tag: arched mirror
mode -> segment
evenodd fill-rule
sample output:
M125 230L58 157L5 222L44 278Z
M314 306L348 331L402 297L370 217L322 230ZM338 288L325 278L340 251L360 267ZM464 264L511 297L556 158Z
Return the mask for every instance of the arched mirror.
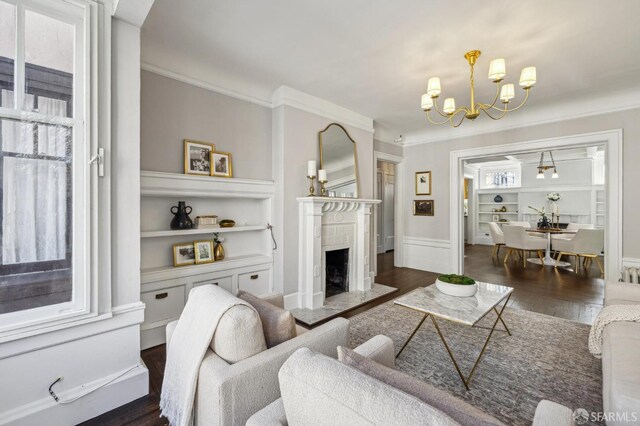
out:
M319 133L320 168L325 170L327 174L327 183L324 185L327 191L326 196L333 197L340 197L357 198L359 190L356 147L356 143L349 135L344 127L336 123L332 123Z

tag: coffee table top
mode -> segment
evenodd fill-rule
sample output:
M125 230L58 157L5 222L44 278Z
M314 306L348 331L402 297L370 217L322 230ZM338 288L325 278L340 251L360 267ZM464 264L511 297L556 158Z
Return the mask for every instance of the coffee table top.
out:
M513 288L501 285L481 282L477 282L478 290L473 297L457 297L444 294L437 289L435 284L422 288L417 289L395 300L393 303L412 309L426 313L448 320L468 325L473 326L490 311L513 292Z

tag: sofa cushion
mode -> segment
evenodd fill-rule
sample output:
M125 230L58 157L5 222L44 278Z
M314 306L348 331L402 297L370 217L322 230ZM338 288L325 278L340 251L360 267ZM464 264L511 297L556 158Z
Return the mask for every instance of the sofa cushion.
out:
M266 301L259 298L250 293L243 291L238 291L238 297L252 305L256 310L260 317L267 346L269 348L273 347L290 339L296 337L296 328L295 319L291 313Z
M606 326L603 333L602 359L603 379L603 403L605 412L629 413L638 411L640 404L640 323L630 322L616 322Z
M228 363L235 363L255 355L267 349L261 321L258 312L250 306L242 305L237 305L232 307L221 317L211 342L210 347L218 356Z
M484 412L462 400L429 384L400 371L387 367L344 347L338 347L338 360L372 377L411 395L441 411L462 425L468 426L485 425L485 426L502 425L504 424Z
M460 425L445 414L418 399L367 375L330 357L313 352L306 348L300 348L290 356L280 369L278 377L288 424L293 426L302 425L387 425L412 424L445 426Z

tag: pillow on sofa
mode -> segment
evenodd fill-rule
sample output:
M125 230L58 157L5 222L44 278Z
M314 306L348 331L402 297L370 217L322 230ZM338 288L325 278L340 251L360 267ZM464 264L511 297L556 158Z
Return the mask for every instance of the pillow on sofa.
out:
M481 425L488 426L503 425L503 423L464 401L456 397L436 388L425 382L399 371L387 367L342 346L338 346L338 360L370 376L419 399L444 413L459 423L464 426L472 426Z
M255 355L267 349L266 342L264 336L263 329L259 314L253 307L244 305L235 305L226 311L220 319L212 340L209 347L221 358L228 363L232 364Z
M295 319L291 313L259 298L250 293L240 290L238 293L238 297L253 306L259 314L267 347L271 348L296 336Z

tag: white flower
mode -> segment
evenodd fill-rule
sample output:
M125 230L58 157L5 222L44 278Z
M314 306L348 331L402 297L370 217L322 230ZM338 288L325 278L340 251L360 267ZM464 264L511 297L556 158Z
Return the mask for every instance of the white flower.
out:
M553 202L556 202L560 200L561 199L561 195L558 193L550 193L546 195L547 199Z

